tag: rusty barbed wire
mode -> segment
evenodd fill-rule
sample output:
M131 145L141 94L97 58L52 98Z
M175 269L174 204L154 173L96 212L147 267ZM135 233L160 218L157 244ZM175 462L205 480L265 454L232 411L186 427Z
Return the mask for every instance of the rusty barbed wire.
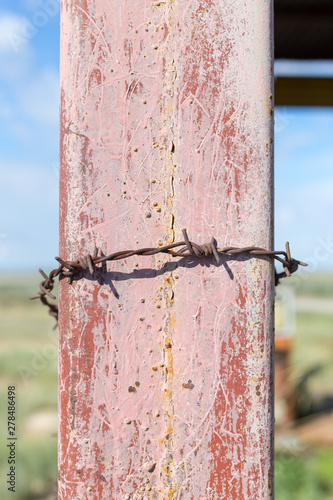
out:
M39 271L44 279L40 284L40 291L34 296L30 297L31 300L40 299L43 304L49 307L49 314L56 318L56 322L55 329L58 323L58 306L48 301L47 297L56 301L56 297L51 293L54 287L55 279L60 275L68 278L69 285L71 284L78 273L88 270L93 275L96 265L111 261L125 259L132 256L147 256L165 253L175 257L186 257L190 256L205 257L209 257L213 256L218 264L220 263L220 255L233 256L244 254L252 256L264 256L272 258L278 261L282 264L284 271L279 273L275 269L275 286L277 286L281 278L288 276L296 272L299 266L307 266L307 264L295 259L291 257L289 242L286 243L286 251L272 251L262 248L253 246L240 248L236 247L230 247L218 248L214 237L209 243L199 245L189 240L186 229L182 230L184 241L183 241L160 247L119 251L106 256L98 256L98 250L96 246L93 253L74 261L66 261L58 257L54 257L59 263L59 267L51 271L48 276L41 268Z

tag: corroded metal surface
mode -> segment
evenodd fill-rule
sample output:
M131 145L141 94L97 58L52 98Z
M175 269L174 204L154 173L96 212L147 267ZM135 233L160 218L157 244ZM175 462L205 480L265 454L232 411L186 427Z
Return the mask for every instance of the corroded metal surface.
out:
M157 2L102 0L64 0L62 7L61 103L61 231L60 254L68 261L90 253L96 245L106 255L120 248L162 245L179 241L184 226L202 242L208 234L215 235L221 246L253 244L265 248L272 248L272 185L271 4L262 0ZM269 260L240 258L232 262L223 256L221 264L187 257L172 263L169 256L155 255L141 260L133 258L111 263L100 272L98 282L87 279L60 286L59 457L59 499L269 499L272 494L272 334L273 268Z

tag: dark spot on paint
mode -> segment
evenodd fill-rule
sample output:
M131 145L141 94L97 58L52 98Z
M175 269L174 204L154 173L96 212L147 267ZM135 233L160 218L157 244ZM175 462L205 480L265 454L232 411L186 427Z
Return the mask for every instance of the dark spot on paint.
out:
M268 491L271 492L272 490L273 478L273 474L271 466L268 472Z
M128 391L128 392L132 393L136 393L136 388L132 386L129 386Z
M95 477L101 480L106 483L107 482L105 477L101 474L100 475L99 471L96 471L95 475L97 476Z
M136 380L135 385L136 387L140 387L141 383L137 381Z
M154 463L148 470L149 473L155 472L154 471L156 467L156 463Z
M189 381L187 383L183 383L182 386L183 388L192 390L194 387L194 385L191 380L187 380Z
M71 425L71 426L72 431L75 427L76 410L76 406L77 398L76 393L74 389L72 389L70 394L70 405L71 409L70 413L72 418ZM73 378L75 378L74 376Z

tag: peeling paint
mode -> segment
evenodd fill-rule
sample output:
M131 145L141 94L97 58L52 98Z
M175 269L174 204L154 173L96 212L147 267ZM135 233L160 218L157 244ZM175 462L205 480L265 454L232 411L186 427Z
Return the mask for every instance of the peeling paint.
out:
M272 248L272 84L271 3L258 0L212 2L208 0L145 2L137 0L63 0L62 5L61 66L61 227L60 255L69 260L92 251L96 244L105 254L121 249L161 245L181 239L181 228L186 227L191 238L203 242L215 236L220 245L255 245ZM59 499L148 499L267 500L273 497L272 468L272 319L273 289L272 266L267 259L223 259L220 265L195 258L177 260L162 255L114 262L69 287L65 281L60 282L59 425Z

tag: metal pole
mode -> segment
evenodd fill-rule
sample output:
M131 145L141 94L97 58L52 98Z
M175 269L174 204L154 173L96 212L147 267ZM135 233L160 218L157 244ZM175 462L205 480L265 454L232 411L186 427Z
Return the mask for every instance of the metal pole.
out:
M61 82L61 228L60 255L65 259L75 259L93 251L95 245L106 254L119 250L170 243L182 239L181 229L186 226L190 239L203 243L215 235L220 247L256 245L272 249L272 2L263 0L175 1L63 0L62 5ZM273 380L272 369L273 266L268 258L222 258L222 265L199 258L134 257L107 265L103 270L70 285L64 280L60 283L59 432L59 499L218 499L253 500L273 498L272 475Z

